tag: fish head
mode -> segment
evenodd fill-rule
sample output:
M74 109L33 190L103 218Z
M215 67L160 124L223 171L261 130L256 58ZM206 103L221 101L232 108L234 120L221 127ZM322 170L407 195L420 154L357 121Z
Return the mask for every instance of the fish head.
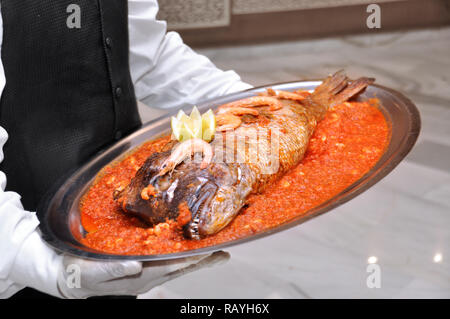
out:
M188 200L188 204L191 214L191 219L184 227L184 234L185 238L198 239L217 233L230 223L244 205L245 199L251 190L251 185L243 176L243 169L236 165L230 165L223 163L215 163L209 168L206 179L205 176L200 177L201 183L196 186L194 194Z
M170 219L176 220L186 238L199 239L218 232L230 222L240 209L248 192L240 193L243 172L241 168L234 165L212 162L205 168L201 168L199 161L189 160L181 163L171 172L159 176L160 168L171 152L160 152L150 156L126 188L114 194L114 199L119 203L124 212L132 214L142 219L152 226ZM143 196L143 190L149 186L151 190L147 196ZM187 216L184 208L188 208Z

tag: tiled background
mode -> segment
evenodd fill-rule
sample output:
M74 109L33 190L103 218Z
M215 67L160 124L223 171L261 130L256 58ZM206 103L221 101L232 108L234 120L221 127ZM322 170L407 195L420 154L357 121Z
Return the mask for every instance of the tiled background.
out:
M422 116L422 131L416 146L406 159L389 175L365 193L335 210L294 228L275 235L230 249L232 257L227 264L189 274L150 291L143 298L167 297L236 298L298 298L397 297L450 298L450 37L450 28L334 38L320 40L199 50L223 69L234 69L248 82L254 85L321 77L344 67L352 77L364 75L376 77L378 83L399 90L415 102ZM381 270L381 288L368 288L366 284L368 259L374 255ZM149 120L163 112L141 107L143 118Z

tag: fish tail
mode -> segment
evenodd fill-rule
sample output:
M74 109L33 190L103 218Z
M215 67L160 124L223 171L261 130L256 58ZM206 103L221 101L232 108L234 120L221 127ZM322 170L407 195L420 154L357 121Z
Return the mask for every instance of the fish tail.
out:
M343 90L334 96L331 103L330 102L330 107L340 104L348 100L363 90L369 85L373 83L376 80L373 78L361 77L347 85L347 87Z
M339 93L346 86L348 82L348 78L344 70L339 70L334 74L326 78L314 91L312 95L314 99L329 99L333 95Z
M318 112L319 118L321 118L329 108L344 102L346 101L360 92L376 80L372 78L363 77L349 83L349 80L344 70L341 70L326 78L314 91L307 100L306 103L311 104Z

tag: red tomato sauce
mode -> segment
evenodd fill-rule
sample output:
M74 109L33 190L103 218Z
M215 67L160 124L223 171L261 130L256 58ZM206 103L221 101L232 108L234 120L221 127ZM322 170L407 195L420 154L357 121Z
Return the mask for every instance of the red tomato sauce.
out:
M390 131L387 123L381 112L376 106L376 99L366 102L347 102L330 109L323 120L319 123L311 139L304 160L260 195L252 195L249 199L249 205L224 229L216 234L197 241L184 239L177 222L169 220L150 228L138 219L123 213L118 204L114 202L112 194L117 187L128 184L138 169L151 154L158 151L169 141L169 136L145 143L119 163L105 167L94 184L84 196L80 206L82 223L88 233L82 242L87 246L104 252L118 254L162 254L183 251L217 244L237 239L269 229L302 215L307 215L308 211L335 196L360 178L376 164L388 144Z

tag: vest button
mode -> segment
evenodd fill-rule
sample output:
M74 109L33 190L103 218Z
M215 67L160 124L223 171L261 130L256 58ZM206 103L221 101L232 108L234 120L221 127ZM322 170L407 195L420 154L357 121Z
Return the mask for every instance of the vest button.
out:
M116 86L115 93L116 98L120 98L122 95L122 91L121 87L117 87Z
M116 140L119 140L122 136L122 132L119 130L115 132L115 136L114 136Z
M106 46L111 49L112 47L112 39L111 37L107 37L105 40Z

